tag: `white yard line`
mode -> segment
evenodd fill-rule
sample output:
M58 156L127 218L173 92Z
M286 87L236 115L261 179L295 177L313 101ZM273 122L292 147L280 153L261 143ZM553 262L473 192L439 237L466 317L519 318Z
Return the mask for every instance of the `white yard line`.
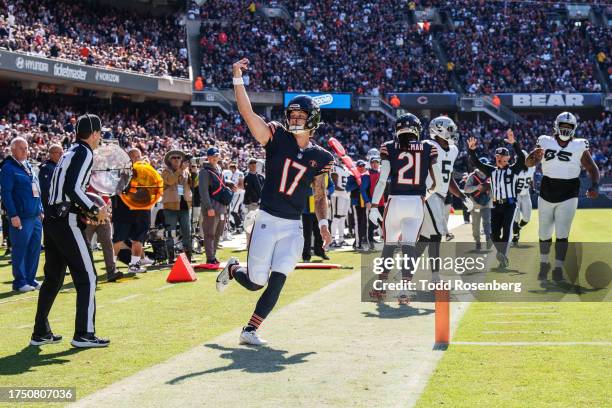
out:
M112 303L121 303L126 302L133 299L137 298L143 295L144 294L138 293L140 294L135 294L120 298L112 301Z

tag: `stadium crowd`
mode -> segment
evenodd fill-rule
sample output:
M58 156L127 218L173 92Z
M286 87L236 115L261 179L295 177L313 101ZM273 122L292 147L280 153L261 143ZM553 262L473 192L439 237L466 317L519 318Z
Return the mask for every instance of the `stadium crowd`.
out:
M120 9L105 5L94 5L72 0L43 0L34 2L23 0L0 0L0 48L25 52L40 56L64 59L80 63L134 71L142 73L163 76L188 77L188 59L185 33L181 14L157 16L135 16L133 11Z
M377 96L390 91L443 92L451 89L447 72L438 62L433 50L431 34L427 30L408 23L408 9L396 6L395 2L389 0L367 3L357 9L349 1L330 0L316 3L295 1L282 2L292 15L290 20L279 18L265 18L254 13L252 9L224 3L231 12L221 16L211 1L202 6L201 46L202 54L201 75L207 88L231 88L231 77L227 71L234 61L245 56L251 58L251 69L244 78L250 90L279 90L346 91Z

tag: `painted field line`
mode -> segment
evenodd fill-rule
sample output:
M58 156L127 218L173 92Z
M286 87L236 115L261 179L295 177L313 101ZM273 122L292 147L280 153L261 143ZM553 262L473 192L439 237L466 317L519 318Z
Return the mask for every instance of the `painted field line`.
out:
M469 342L453 341L451 345L485 346L595 346L612 347L612 341L595 341L589 342L585 341L581 342L580 341L568 342L540 341L536 341L500 342Z
M139 297L143 295L141 294L135 294L124 297L115 300L111 302L113 303L122 303L133 299Z

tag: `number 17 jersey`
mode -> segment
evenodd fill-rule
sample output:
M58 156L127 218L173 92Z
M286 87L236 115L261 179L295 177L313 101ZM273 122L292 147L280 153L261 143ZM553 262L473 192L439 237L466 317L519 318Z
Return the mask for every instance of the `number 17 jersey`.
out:
M435 163L438 153L434 145L416 141L409 144L407 148L401 149L399 145L396 141L389 141L382 145L380 151L382 160L389 160L391 168L390 177L391 182L389 192L390 195L419 195L424 196L427 188L426 182L430 164Z
M333 157L331 153L321 147L310 142L306 148L300 149L294 135L282 127L278 127L268 142L265 146L266 154L265 180L262 192L260 208L271 215L282 218L296 220L300 219L310 191L311 184L316 176L330 171L333 164Z

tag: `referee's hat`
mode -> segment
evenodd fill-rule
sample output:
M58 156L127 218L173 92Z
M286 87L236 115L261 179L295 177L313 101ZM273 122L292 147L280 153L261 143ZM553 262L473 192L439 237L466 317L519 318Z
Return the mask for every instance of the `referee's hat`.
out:
M78 118L77 121L75 130L77 134L84 134L88 135L96 131L105 132L111 130L102 126L101 119L97 115L93 114L86 113Z

